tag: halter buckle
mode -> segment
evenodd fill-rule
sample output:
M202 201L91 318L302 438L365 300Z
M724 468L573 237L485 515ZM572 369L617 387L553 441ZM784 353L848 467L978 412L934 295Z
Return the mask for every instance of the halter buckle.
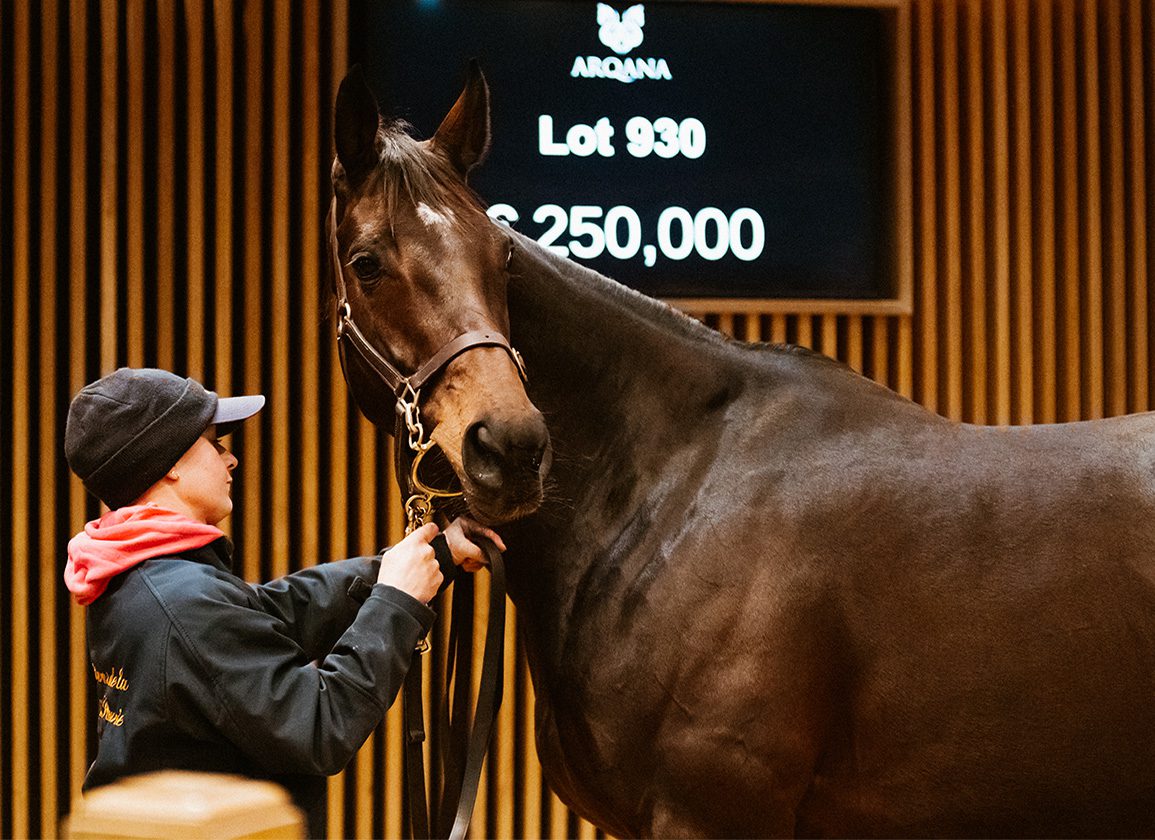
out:
M352 322L351 307L348 301L345 301L339 309L339 315L336 327L336 333L338 340L343 336L348 324Z
M528 382L528 376L523 358L518 350L511 346L509 348L513 359L523 382Z

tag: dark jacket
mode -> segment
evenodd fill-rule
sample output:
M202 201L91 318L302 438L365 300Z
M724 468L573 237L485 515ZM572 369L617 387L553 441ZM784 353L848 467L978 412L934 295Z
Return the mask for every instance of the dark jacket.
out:
M355 558L312 567L263 585L250 585L231 572L231 544L223 538L181 556L152 558L117 576L87 611L88 645L98 692L98 754L85 779L85 790L131 774L171 768L245 774L282 783L308 817L311 835L324 833L325 776L340 772L382 719L401 686L417 643L430 628L436 614L402 591L376 583L378 558ZM440 539L439 560L448 553Z

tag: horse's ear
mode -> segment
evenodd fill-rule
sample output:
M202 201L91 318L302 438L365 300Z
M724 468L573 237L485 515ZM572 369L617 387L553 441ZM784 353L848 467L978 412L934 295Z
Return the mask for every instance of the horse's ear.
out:
M488 152L490 143L490 103L488 86L477 60L473 58L469 64L465 86L460 96L443 121L432 139L433 147L446 156L463 177L473 168L481 163Z
M344 171L346 188L356 186L378 163L378 151L376 143L379 121L378 106L359 65L355 65L341 82L336 98L334 131L337 159Z

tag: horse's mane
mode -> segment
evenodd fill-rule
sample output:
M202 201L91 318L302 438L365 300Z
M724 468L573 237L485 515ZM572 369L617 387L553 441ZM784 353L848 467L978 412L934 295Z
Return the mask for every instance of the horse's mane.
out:
M596 296L600 297L654 324L660 328L690 339L706 340L712 343L722 343L726 341L726 337L669 304L643 294L587 267L565 258L558 256L528 236L520 234L521 246L545 262L564 279Z
M844 363L807 347L786 343L774 343L733 339L715 330L676 307L637 291L574 261L557 256L531 238L522 235L523 242L565 279L643 318L660 330L695 341L703 341L711 345L729 347L741 353L768 353L789 355L852 371Z

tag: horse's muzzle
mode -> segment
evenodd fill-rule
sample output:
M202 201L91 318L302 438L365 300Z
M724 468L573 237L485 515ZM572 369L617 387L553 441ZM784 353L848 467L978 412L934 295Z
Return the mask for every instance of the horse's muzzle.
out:
M548 429L540 412L535 411L514 419L487 417L474 422L467 430L462 445L462 462L467 493L472 508L485 514L487 518L506 521L529 513L540 504L544 479L548 474L552 458Z

